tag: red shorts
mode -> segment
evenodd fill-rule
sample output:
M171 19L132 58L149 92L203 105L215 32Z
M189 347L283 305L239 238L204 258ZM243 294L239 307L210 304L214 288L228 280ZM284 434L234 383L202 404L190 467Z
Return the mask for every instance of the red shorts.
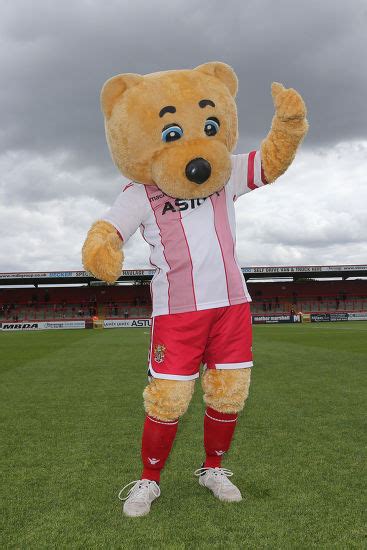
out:
M191 312L157 316L152 320L150 352L149 357L149 375L155 378L186 380L194 379L198 377L201 362L208 369L235 369L252 367L252 331L250 306L247 302L242 304Z

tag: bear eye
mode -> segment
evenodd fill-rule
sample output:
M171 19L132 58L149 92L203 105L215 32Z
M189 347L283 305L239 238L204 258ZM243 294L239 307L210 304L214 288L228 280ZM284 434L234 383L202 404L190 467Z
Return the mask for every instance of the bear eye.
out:
M204 127L204 130L207 136L212 136L216 135L219 130L220 124L219 120L215 117L211 117L206 120Z
M182 129L179 125L175 124L171 124L163 128L162 133L162 141L165 142L171 142L177 140L181 138L183 134L183 130Z

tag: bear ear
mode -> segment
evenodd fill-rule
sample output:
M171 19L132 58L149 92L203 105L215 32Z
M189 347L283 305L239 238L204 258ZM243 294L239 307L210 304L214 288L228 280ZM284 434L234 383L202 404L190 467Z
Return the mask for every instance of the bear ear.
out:
M238 80L236 74L232 68L227 64L220 62L209 62L199 66L194 69L209 75L217 77L229 90L232 96L235 97L237 93L238 87Z
M113 107L117 99L128 89L140 83L143 79L142 75L131 73L125 73L113 77L106 81L102 89L100 98L101 100L101 107L105 117L109 118L111 115Z

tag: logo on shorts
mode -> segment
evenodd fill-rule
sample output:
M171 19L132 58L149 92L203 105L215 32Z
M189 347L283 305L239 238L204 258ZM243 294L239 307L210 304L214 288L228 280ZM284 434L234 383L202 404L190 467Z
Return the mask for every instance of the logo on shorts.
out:
M166 347L163 345L156 345L154 349L154 359L156 363L163 363L165 357Z

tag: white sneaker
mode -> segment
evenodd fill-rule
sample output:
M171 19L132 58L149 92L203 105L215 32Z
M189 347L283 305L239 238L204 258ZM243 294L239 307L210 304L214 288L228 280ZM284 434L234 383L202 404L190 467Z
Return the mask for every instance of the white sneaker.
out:
M242 496L240 491L228 478L234 474L230 470L223 468L206 468L202 467L195 471L195 475L199 477L199 484L210 489L219 500L229 502L238 502L242 500Z
M144 479L133 481L121 489L118 496L120 500L125 501L123 507L123 512L130 517L137 517L146 515L150 512L151 504L154 500L160 496L161 492L158 484L154 481ZM123 492L131 485L133 485L128 492L126 497L122 497Z

